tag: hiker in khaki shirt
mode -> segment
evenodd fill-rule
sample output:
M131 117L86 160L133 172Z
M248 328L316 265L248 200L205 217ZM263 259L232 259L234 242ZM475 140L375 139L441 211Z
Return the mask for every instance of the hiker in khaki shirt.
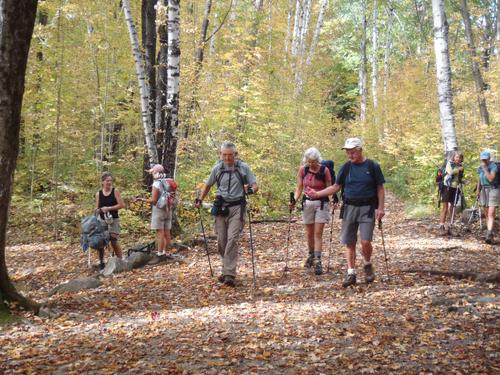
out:
M258 188L255 176L247 164L237 158L236 146L230 142L226 142L221 145L220 160L213 168L201 191L200 197L195 200L195 207L198 209L213 185L217 184L216 198L212 210L212 214L215 218L215 226L217 234L218 250L223 262L221 274L217 280L231 287L235 287L235 282L237 265L240 235L245 220L246 204L245 196L257 192Z

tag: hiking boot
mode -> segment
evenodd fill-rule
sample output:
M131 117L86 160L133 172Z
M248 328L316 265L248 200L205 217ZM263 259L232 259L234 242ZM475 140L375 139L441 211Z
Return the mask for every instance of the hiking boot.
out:
M226 275L224 277L224 284L230 287L235 287L235 278L234 276Z
M309 255L304 265L305 268L311 268L313 266L314 260L314 253L309 253Z
M319 258L315 258L314 261L314 271L316 275L320 275L323 274L322 263L321 259Z
M449 233L448 232L445 227L444 225L440 225L439 230L439 235L441 236L445 236Z
M373 282L375 279L375 275L374 273L372 263L364 265L365 282L368 283L366 284Z
M355 285L356 283L356 275L354 274L347 274L342 284L343 287L346 288L352 285Z
M492 231L487 231L485 241L488 244L492 244L493 242L493 235Z
M217 279L219 283L223 283L224 281L225 275L221 274L222 275L219 275Z

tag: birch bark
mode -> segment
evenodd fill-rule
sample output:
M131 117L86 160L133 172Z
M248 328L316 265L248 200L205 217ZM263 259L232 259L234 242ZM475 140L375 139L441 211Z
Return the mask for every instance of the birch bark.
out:
M366 42L367 27L366 8L366 0L361 0L361 30L362 32L360 44L360 57L359 76L359 80L360 108L360 121L364 123L367 119L367 65Z
M385 49L384 58L384 71L383 94L385 98L387 94L387 89L389 78L390 72L389 59L392 47L392 28L394 17L394 10L391 6L388 10L388 17L386 31L387 32L386 37Z
M150 164L154 164L158 163L158 156L153 133L149 108L149 91L148 84L145 77L145 73L144 64L140 50L138 37L132 17L130 7L130 0L122 0L122 5L131 43L133 57L134 59L140 94L141 110L141 114L147 150L149 158Z
M378 0L373 0L372 26L372 86L371 84L372 94L373 108L375 113L378 106L377 88L378 82L378 29L377 25L378 21Z
M306 66L310 66L319 38L323 24L324 20L324 16L326 12L326 10L328 6L328 0L321 0L319 13L316 25L308 55L306 62Z
M434 44L436 63L437 86L439 105L440 119L445 155L447 158L453 151L458 149L455 127L455 123L452 99L451 70L450 66L448 44L448 25L444 9L444 0L432 0L434 35Z
M288 6L287 25L286 34L284 44L284 59L285 63L287 61L290 48L291 36L291 23L293 15L293 0L288 0Z
M460 5L460 10L463 18L466 40L471 59L471 65L477 96L477 100L479 108L481 120L484 125L489 125L489 113L487 108L486 99L484 95L485 85L480 69L472 30L469 11L466 0L461 0Z
M177 146L179 121L178 117L179 107L179 89L180 67L180 11L179 0L168 0L168 55L167 78L167 107L168 119L166 133L166 160L164 164L167 168L167 173L175 179L176 171Z

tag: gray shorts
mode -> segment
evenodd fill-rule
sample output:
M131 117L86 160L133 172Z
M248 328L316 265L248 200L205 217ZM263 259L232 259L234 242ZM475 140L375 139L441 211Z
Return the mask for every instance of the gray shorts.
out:
M109 233L114 235L114 237L118 237L120 233L120 229L119 218L113 218L113 223L109 225L108 224L108 229Z
M328 223L330 219L329 202L323 202L323 209L321 209L322 202L318 200L305 200L303 207L303 213L302 215L304 224L324 223Z
M489 207L499 207L500 205L500 188L486 187L482 186L484 187L481 187L480 199L480 203L482 206Z
M357 243L357 233L359 227L359 231L361 240L372 241L373 237L373 232L375 225L375 212L373 212L372 217L368 217L371 207L372 206L361 206L345 205L344 208L341 232L341 243L345 245Z
M153 205L152 208L151 225L151 229L156 230L170 230L172 226L172 210L160 209Z

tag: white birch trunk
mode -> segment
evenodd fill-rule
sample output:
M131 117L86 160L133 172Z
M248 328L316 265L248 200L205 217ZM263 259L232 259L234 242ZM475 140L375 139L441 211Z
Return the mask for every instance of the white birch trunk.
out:
M378 106L377 88L378 80L378 30L377 26L378 20L378 0L373 0L372 29L372 90L372 94L373 108L375 113Z
M447 156L453 151L458 149L454 120L454 114L452 100L451 71L449 59L448 42L448 26L444 9L444 0L432 0L434 35L434 43L436 62L437 85L439 104L440 120L444 145L445 155Z
M216 43L217 33L215 32L219 26L215 24L215 21L213 24L211 37L210 40L209 51L209 55L214 55L216 50ZM218 15L217 11L214 15L214 19L218 19Z
M297 0L296 2L295 13L294 26L292 40L292 47L291 52L292 56L297 56L298 52L299 38L303 12L302 4L301 0Z
M384 71L383 94L385 98L387 94L387 89L390 72L389 59L392 47L392 28L394 17L394 10L391 6L388 11L388 17L386 31L387 32L386 37L385 49L384 60Z
M147 150L151 165L152 164L158 163L158 156L151 124L151 119L149 111L149 91L147 82L145 76L144 62L140 50L138 37L132 17L130 7L130 0L122 0L122 5L131 43L132 52L134 59L140 94L141 109L141 113Z
M170 171L171 176L175 178L176 164L176 151L178 132L179 121L178 117L179 109L179 91L180 69L180 13L179 0L168 0L168 56L167 79L167 107L169 114L170 125L168 129L167 138L167 165Z
M229 20L231 24L234 23L237 17L237 9L236 11L238 4L238 0L233 0L232 3L231 9L229 17Z
M290 49L291 35L291 24L293 13L293 0L289 0L288 3L288 8L287 27L285 40L284 47L284 60L286 63L288 56L288 54Z
M359 78L359 83L360 105L360 121L364 123L367 118L367 66L366 43L366 32L367 28L366 7L366 0L362 0L361 5L362 23L361 27L362 29L362 33L360 45L360 55Z
M299 42L299 48L298 53L301 55L301 61L305 50L305 45L307 34L309 27L310 16L312 3L312 0L305 0L303 16L303 20L301 30Z
M306 66L310 66L319 38L323 24L324 18L325 13L328 6L328 0L321 0L319 13L316 25L308 55L306 62Z

